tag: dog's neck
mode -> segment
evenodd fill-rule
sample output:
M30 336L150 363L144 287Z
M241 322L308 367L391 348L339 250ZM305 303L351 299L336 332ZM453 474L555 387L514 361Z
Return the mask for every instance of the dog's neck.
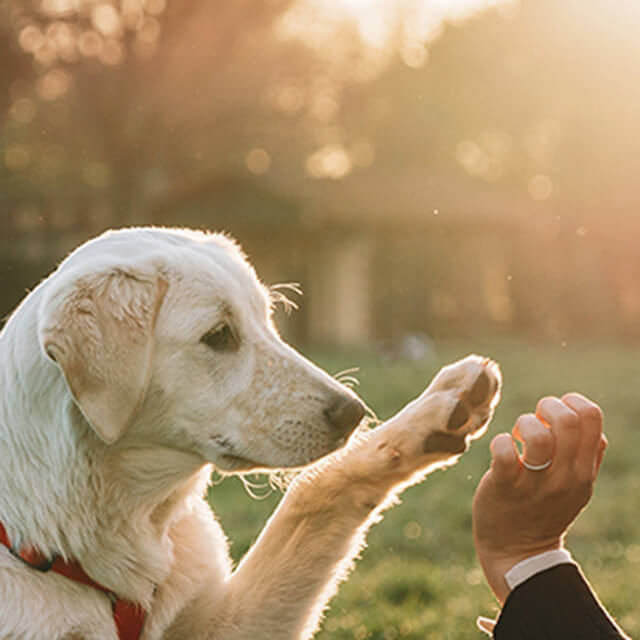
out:
M0 516L15 546L33 546L46 555L56 554L77 561L92 578L127 599L149 605L155 587L170 572L172 553L170 527L186 509L189 496L202 496L210 473L197 458L168 449L140 449L125 443L109 446L101 443L76 406L60 372L43 354L20 348L20 338L35 334L35 327L20 327L19 335L10 322L0 336L0 357L4 361L0 373L0 426Z

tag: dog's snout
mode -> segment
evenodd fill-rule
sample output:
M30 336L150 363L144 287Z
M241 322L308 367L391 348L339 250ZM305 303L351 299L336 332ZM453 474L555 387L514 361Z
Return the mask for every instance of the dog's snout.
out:
M341 432L347 433L354 429L359 423L365 414L365 407L361 401L357 398L352 396L340 396L329 408L325 409L324 413L332 426Z

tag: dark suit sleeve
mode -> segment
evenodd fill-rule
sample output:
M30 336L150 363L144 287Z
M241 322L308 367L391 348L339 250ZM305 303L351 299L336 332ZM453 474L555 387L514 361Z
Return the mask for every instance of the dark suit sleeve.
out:
M604 609L591 589L578 567L573 564L561 564L535 575L514 589L506 600L494 631L495 640L615 640L627 638Z

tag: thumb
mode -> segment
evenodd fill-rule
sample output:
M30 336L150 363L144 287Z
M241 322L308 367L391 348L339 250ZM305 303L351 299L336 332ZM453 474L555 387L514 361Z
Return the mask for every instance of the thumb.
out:
M523 460L532 465L542 465L553 458L554 442L554 438L550 429L533 414L525 414L519 417L514 428L514 436L523 443Z
M492 636L496 625L496 621L483 616L479 616L476 621L476 624L478 628L486 633L491 636Z
M512 438L509 433L502 433L495 436L490 445L492 455L491 470L496 481L501 482L513 482L517 477L520 471L518 451Z

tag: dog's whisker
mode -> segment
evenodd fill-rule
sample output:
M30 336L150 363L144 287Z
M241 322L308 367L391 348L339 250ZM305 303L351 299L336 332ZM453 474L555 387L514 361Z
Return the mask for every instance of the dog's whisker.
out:
M285 295L281 290L284 289L292 292L302 297L303 293L299 283L281 283L270 286L269 289L269 294L272 307L278 304L282 304L285 311L288 315L294 310L298 309L297 303Z
M303 291L300 283L294 282L287 283L278 283L270 286L271 291L278 291L284 289L291 291L301 296L303 295Z
M278 470L268 474L269 482L274 491L279 491L284 494L288 488L301 471L298 470Z
M352 388L357 386L361 383L356 377L349 374L357 373L360 371L359 367L352 367L343 370L337 373L333 376L336 380L347 387Z
M361 383L360 382L357 378L350 376L344 376L336 379L345 386L352 388L357 386Z
M357 367L352 367L342 370L338 372L333 375L334 378L340 380L342 376L348 375L353 373L357 373L360 371L360 367L355 366Z
M238 474L238 477L248 495L255 500L262 500L266 499L272 495L274 491L274 488L269 480L263 483L254 483L249 480L249 475L256 475L254 474ZM264 489L268 489L266 493L262 494L257 493L255 490L261 490Z
M382 422L378 417L374 411L369 406L365 404L365 408L366 412L365 418L361 421L361 425L365 425L367 427L374 427L378 425Z

